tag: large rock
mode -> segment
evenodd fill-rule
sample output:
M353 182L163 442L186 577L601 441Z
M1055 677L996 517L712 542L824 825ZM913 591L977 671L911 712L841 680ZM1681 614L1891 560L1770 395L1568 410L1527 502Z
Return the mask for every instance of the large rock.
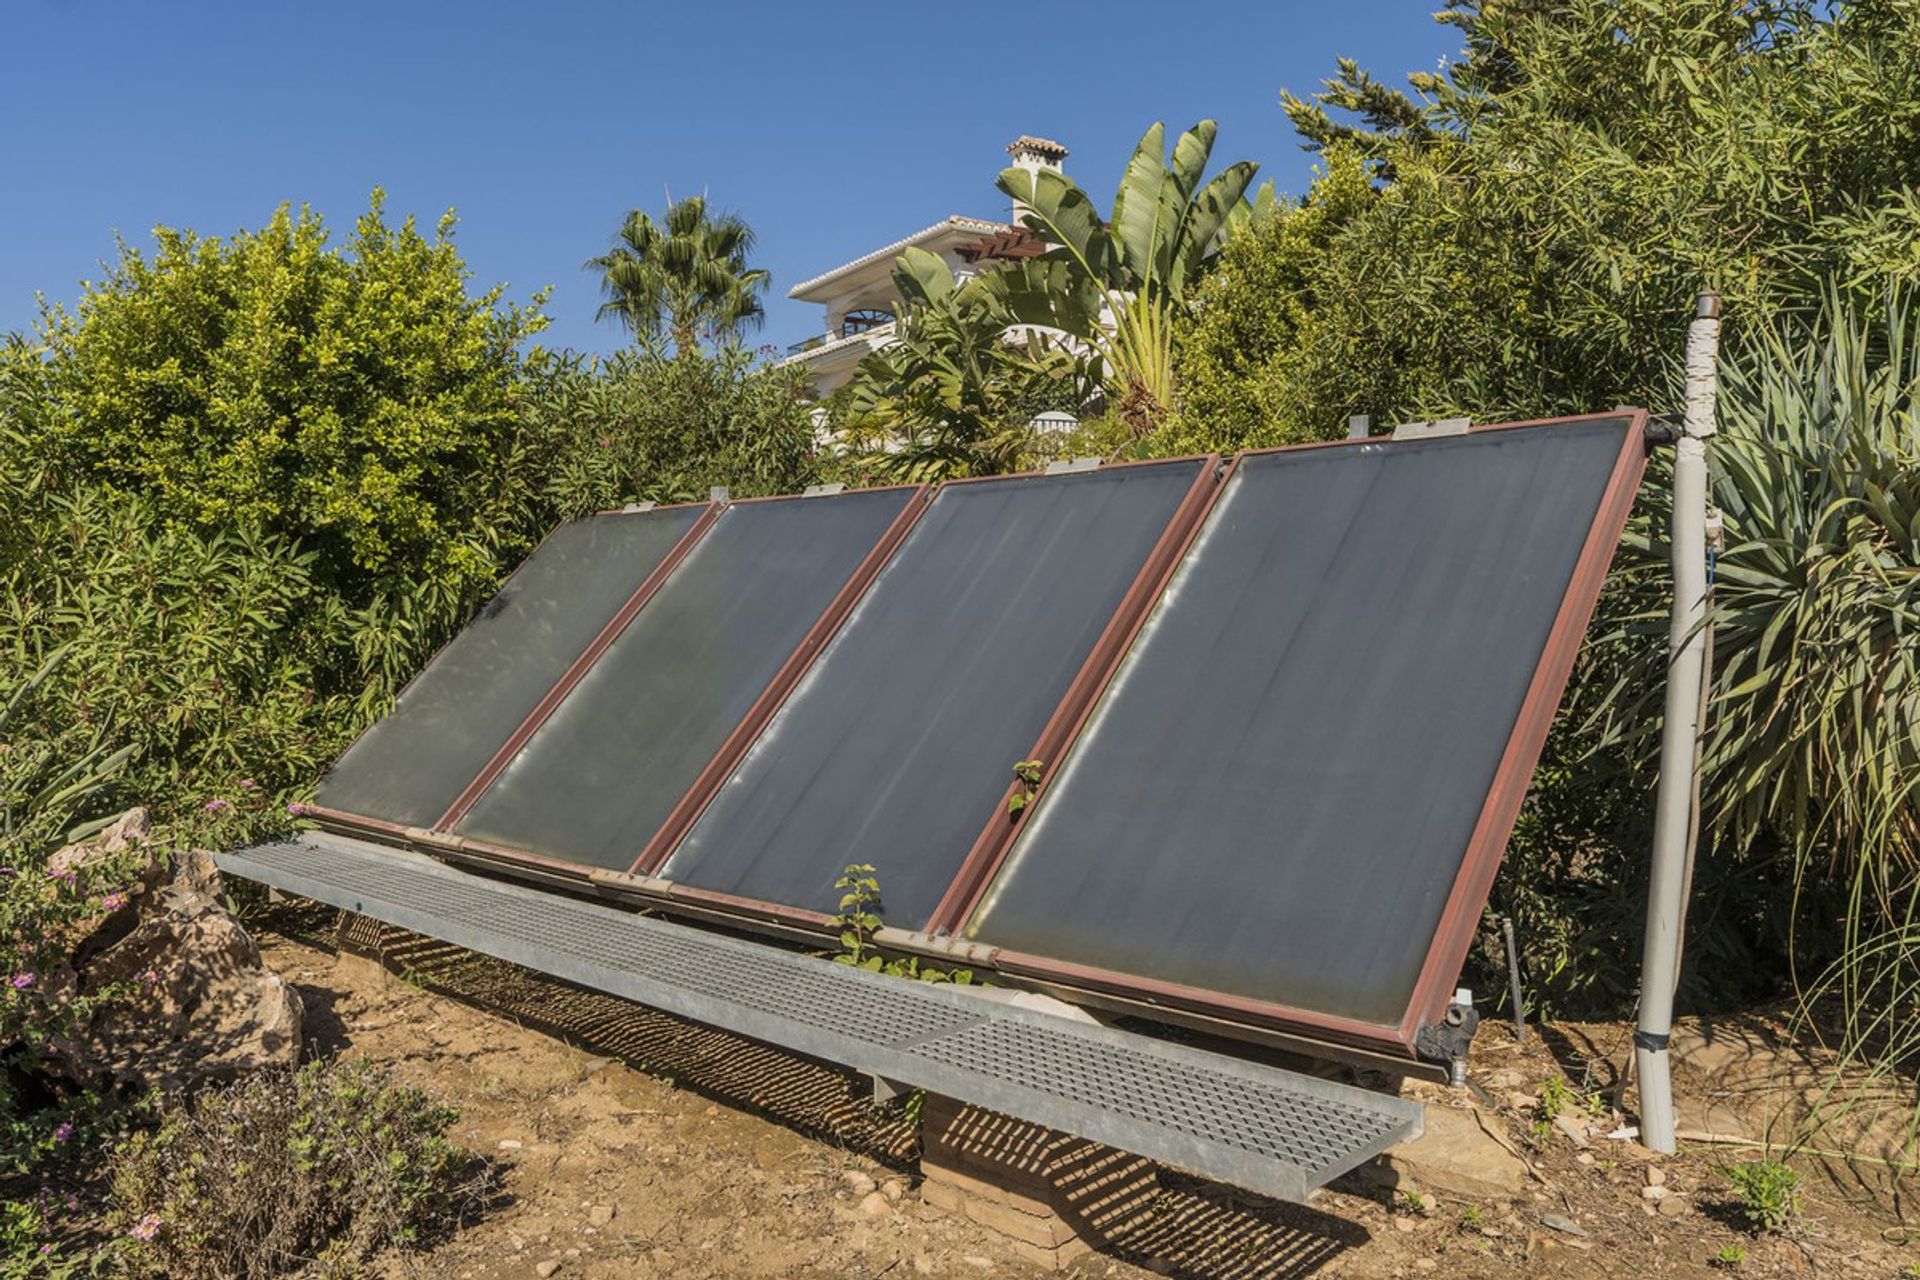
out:
M1371 1164L1355 1172L1360 1182L1414 1192L1436 1192L1473 1201L1511 1197L1523 1188L1527 1170L1520 1158L1487 1133L1471 1107L1429 1102L1425 1108L1425 1131L1421 1138L1391 1147Z
M132 994L105 1002L89 1021L50 1045L51 1055L71 1079L88 1086L121 1083L172 1091L189 1089L267 1067L296 1065L301 1054L303 1005L297 992L263 963L253 938L225 908L219 874L209 854L195 851L168 861L156 851L130 891L128 905L104 917L76 948L70 969L54 977L57 988L83 998L123 985ZM122 840L116 849L62 850L65 868L126 850L126 831L118 822L96 840Z

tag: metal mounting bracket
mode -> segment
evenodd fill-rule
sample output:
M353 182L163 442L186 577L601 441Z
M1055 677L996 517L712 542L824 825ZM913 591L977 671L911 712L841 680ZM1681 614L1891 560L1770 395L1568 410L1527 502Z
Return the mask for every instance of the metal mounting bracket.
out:
M1471 419L1466 417L1418 421L1396 425L1390 434L1393 440L1425 439L1467 434L1471 427Z

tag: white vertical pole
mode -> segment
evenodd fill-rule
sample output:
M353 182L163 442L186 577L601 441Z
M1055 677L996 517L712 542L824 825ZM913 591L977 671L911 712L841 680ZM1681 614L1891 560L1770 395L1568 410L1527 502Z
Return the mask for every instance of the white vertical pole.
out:
M1716 430L1717 357L1720 299L1714 292L1701 292L1688 334L1685 368L1686 400L1684 423L1674 460L1670 558L1674 582L1660 775L1657 793L1635 1056L1639 1086L1642 1144L1657 1152L1672 1153L1676 1148L1668 1043L1671 1027L1697 800L1695 782L1705 671L1707 590L1707 466L1709 442Z

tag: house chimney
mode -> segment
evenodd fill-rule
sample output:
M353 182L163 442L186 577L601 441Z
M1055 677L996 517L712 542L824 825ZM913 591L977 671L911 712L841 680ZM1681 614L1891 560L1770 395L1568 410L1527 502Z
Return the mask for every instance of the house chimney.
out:
M1029 135L1021 135L1006 148L1014 166L1036 172L1043 169L1062 171L1062 162L1068 154L1067 148L1054 141ZM1023 202L1016 200L1012 204L1012 222L1023 225L1023 215L1029 210Z

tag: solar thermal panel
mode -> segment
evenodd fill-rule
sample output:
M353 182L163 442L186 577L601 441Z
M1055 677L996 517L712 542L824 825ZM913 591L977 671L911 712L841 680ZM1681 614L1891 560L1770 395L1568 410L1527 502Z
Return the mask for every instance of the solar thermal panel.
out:
M1386 1027L1403 1023L1432 958L1451 947L1451 984L1606 564L1642 465L1638 420L1622 417L1419 439L1243 455L1193 544L1036 805L965 931L968 937L1085 974L1115 975L1114 987L1196 990L1317 1018ZM1463 866L1479 890L1463 897L1467 932L1437 944Z

